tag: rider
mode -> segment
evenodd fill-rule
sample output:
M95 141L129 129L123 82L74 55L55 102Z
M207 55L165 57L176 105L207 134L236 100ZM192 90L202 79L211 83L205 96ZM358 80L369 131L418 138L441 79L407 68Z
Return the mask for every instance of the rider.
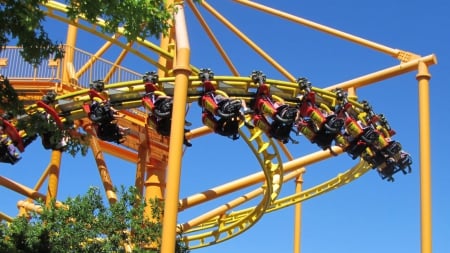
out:
M6 163L14 164L20 160L21 156L17 149L10 138L6 133L4 130L4 127L0 125L0 161Z
M283 103L282 99L275 100L273 96L270 93L270 87L266 82L266 76L260 71L253 71L251 77L253 82L258 85L257 91L255 97L251 102L252 108L254 112L253 117L254 124L264 131L267 135L287 144L290 140L294 143L299 143L290 137L290 135L298 113L298 109ZM266 114L271 119L271 123L266 117Z
M64 136L65 134L63 130L64 126L59 116L54 109L53 105L55 104L57 95L55 91L52 90L43 95L42 100L37 102L38 107L40 107L45 110L42 111L40 116L50 124L42 131L40 135L42 140L42 144L45 149L60 150L64 150L67 144L67 137ZM58 127L62 132L56 131Z
M17 148L19 152L23 153L25 151L25 147L32 143L37 137L36 133L33 135L29 135L29 134L24 131L26 130L17 129L16 125L12 125L11 121L14 117L13 113L9 112L5 112L0 117L0 125L3 127L3 131L8 137L12 142L13 145Z
M412 159L407 153L403 151L400 143L391 139L391 136L395 134L395 131L391 128L383 115L376 115L367 101L362 101L363 109L366 114L365 119L378 134L378 138L363 152L362 157L363 159L371 164L374 169L377 169L383 179L387 178L389 181L393 181L392 175L401 170L405 175L408 169L409 173L411 170Z
M332 110L325 112L316 105L316 93L312 90L310 82L306 78L302 77L297 79L298 87L306 93L299 99L299 118L297 122L297 126L298 132L303 134L313 143L315 143L324 150L330 148L333 141L340 132L344 124L344 120L336 115Z
M355 159L360 156L371 145L378 139L379 135L372 127L367 125L359 119L357 119L359 113L354 110L353 105L349 102L347 98L347 94L341 89L336 89L336 97L339 103L335 109L335 113L340 117L344 118L344 127L345 131L342 133L337 135L336 138L337 145L342 147L353 159Z
M159 78L156 72L148 72L143 76L143 80L145 87L145 94L142 99L143 105L147 107L150 111L148 115L148 124L153 128L161 135L166 137L170 136L172 119L173 98L167 95L161 91L158 84ZM187 147L191 147L192 145L187 139L184 135L184 143ZM185 125L190 125L190 122L185 122ZM188 129L185 129L185 133L189 131Z
M244 113L251 113L245 106L245 103L239 99L231 99L223 92L214 87L211 81L214 77L214 73L209 69L201 69L199 76L203 86L203 94L199 100L199 105L203 108L202 117L202 122L207 126L213 129L218 134L229 137L235 140L239 138L239 126L242 120L246 126L251 129L255 126L246 121ZM242 108L244 112L241 111Z
M88 111L89 118L95 123L94 126L98 137L102 140L106 141L115 142L119 144L125 142L125 137L123 137L129 133L129 128L125 128L120 126L115 122L118 114L118 111L114 109L111 105L106 93L104 90L104 82L100 80L97 80L92 83L89 93L91 100Z

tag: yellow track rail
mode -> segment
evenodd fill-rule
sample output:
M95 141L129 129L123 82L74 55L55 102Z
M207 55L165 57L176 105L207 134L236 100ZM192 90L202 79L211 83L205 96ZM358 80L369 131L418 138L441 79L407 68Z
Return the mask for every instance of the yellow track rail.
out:
M229 207L236 207L244 202L257 197L261 198L259 204L251 208L225 213L230 209L225 209L222 213L216 214L210 219L194 225L180 224L180 227L186 235L183 239L191 249L202 247L221 242L237 236L251 227L266 213L280 209L319 195L344 185L356 179L368 171L370 167L365 163L361 161L356 166L328 181L296 194L278 200L284 179L283 162L276 146L272 139L268 137L259 129L247 129L241 125L240 134L256 158L261 167L264 174L264 181L261 187L225 205ZM256 87L249 77L217 76L214 81L225 92L233 93L233 97L239 97L243 99L250 99L251 94L250 89ZM66 108L68 104L75 104L68 107L71 111L63 111L73 120L81 119L87 116L81 107L82 102L90 100L87 94L88 88L59 96L56 99L65 103L58 104L57 108ZM301 94L296 83L268 79L267 82L276 95L285 99L287 103L294 103L295 98ZM145 87L140 80L105 85L106 90L113 90L117 96L116 102L120 102L121 97L126 98L127 94L143 92ZM201 83L197 76L190 76L190 80L188 101L193 102L198 100ZM313 87L314 91L318 94L320 99L329 106L333 106L335 101L333 92ZM120 109L138 108L141 104L141 100L127 100ZM161 83L165 84L168 94L173 86L174 78L160 78ZM355 107L360 109L361 105L357 101L351 100ZM135 122L136 124L144 126L146 122ZM32 105L28 108L31 112L36 107Z

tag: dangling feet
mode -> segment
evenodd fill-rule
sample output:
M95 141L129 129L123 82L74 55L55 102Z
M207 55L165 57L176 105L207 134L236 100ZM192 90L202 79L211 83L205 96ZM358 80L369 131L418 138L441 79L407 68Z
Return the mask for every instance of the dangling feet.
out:
M245 115L252 114L255 112L253 110L249 108L247 108L243 109L244 116Z
M188 147L191 147L192 145L188 140L184 134L184 137L183 144ZM187 129L184 130L185 133L190 131Z
M192 145L185 137L184 140L183 144L188 147L191 147Z

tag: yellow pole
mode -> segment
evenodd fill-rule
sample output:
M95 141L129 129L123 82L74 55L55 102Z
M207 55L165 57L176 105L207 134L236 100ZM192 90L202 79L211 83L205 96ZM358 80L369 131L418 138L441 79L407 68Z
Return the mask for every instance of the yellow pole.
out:
M171 253L175 252L176 236L176 227L177 223L179 191L184 134L185 110L189 77L191 71L189 66L190 58L190 51L184 13L184 8L182 4L177 4L174 16L175 23L176 49L175 68L174 66L175 82L173 110L169 151L169 156L167 177L166 196L164 206L163 226L162 237L161 253Z
M68 27L66 42L65 53L64 58L63 69L62 82L66 84L71 83L73 83L76 77L75 74L75 69L73 64L77 34L77 27L69 24Z
M48 181L48 188L46 200L46 206L49 206L52 201L56 199L57 195L59 180L60 169L61 161L61 156L62 152L59 150L53 150L52 153L51 159L51 163L49 168Z
M165 186L166 176L166 172L165 168L167 164L156 160L152 160L146 166L146 170L145 191L145 197L147 202L152 199L157 199L161 200L164 198ZM146 210L146 214L147 218L151 218L153 214L150 205Z
M418 59L412 60L408 62L399 64L395 66L388 68L366 75L350 80L331 86L324 88L327 90L333 90L337 88L341 88L345 90L351 88L358 88L388 79L397 76L413 71L416 71L420 63L425 63L428 65L432 65L437 63L436 55L432 54L431 55L425 56Z
M257 3L251 1L241 0L234 0L234 1L248 6L265 12L303 25L310 28L315 29L322 32L327 33L333 36L348 40L354 43L365 46L370 48L392 56L397 57L401 50L391 48L347 33L345 33L336 29L319 24L306 19L295 16Z
M293 251L294 253L298 253L300 252L301 240L301 235L302 207L302 203L300 202L296 204L295 203L294 212L294 226ZM298 193L302 192L303 176L305 170L306 172L306 167L303 167L303 172L296 177L295 184L295 192ZM289 160L293 162L294 158L291 154L287 148L283 143L279 142L279 144L281 148Z
M114 186L111 179L110 175L105 162L104 159L103 153L101 149L97 139L94 137L95 135L90 137L90 146L95 159L106 194L110 204L115 203L117 200L117 196L114 190ZM88 133L94 134L95 130L91 126L87 126L86 130L87 130Z
M175 50L173 43L174 33L173 29L169 29L169 33L168 36L164 34L161 34L160 44L160 48L170 54L174 54L174 50ZM172 73L168 72L173 69L173 59L170 58L166 56L160 55L158 62L160 65L165 67L165 69L159 68L157 73L159 77L166 77L172 74ZM171 5L173 5L173 0L168 0L170 1L166 1L166 8L170 8ZM172 28L174 24L172 20L169 20L168 23Z
M145 170L147 162L148 148L149 144L148 143L147 137L148 133L149 132L145 131L145 136L144 138L139 145L138 152L137 166L136 171L135 182L135 186L140 196L142 196L144 192L144 186Z
M432 253L432 229L431 196L431 161L430 156L431 152L430 143L430 129L429 86L429 81L431 77L428 71L428 66L423 62L419 64L417 77L416 78L419 83L419 129L420 141L419 145L420 149L420 170L421 214L421 253Z
M46 196L42 194L37 191L19 183L5 177L1 176L0 177L0 185L10 189L22 195L32 199L37 200L42 199L40 200L45 200Z
M263 171L253 174L233 181L197 194L191 196L180 201L180 210L187 209L205 202L245 188L256 184L264 181L265 176ZM314 153L310 154L304 156L291 161L285 162L283 165L283 170L285 173L293 171L297 169L329 158L335 156L327 150L319 150ZM332 149L334 154L339 154L343 153L342 148L333 145Z
M293 252L295 253L299 253L300 252L301 238L301 220L302 208L301 210L302 205L301 202L300 202L295 205L294 227L294 248ZM302 172L297 178L295 182L295 189L296 193L300 193L302 190L303 178L303 174Z
M155 160L151 160L146 166L146 179L144 183L145 185L145 200L147 204L144 211L144 217L154 222L158 221L154 218L156 214L153 211L150 200L158 199L159 200L163 200L164 196L165 187L166 173L165 166L168 164ZM154 242L151 243L146 245L145 244L144 248L149 249L157 249L158 245ZM166 226L164 224L163 228Z

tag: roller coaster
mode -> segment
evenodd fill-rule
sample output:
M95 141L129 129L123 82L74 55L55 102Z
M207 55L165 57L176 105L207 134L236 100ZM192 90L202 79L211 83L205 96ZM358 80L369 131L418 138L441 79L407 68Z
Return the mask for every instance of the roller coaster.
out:
M65 5L51 0L43 6L48 17L68 25L66 55L62 60L44 62L40 67L29 66L18 57L20 48L6 47L0 54L2 85L14 87L27 109L25 114L18 117L9 117L7 112L3 112L0 125L2 131L1 162L20 167L20 157L27 155L27 144L41 140L43 148L52 150L49 166L42 170L42 175L34 188L0 175L0 185L24 196L27 200L18 202L19 214L36 209L33 200L40 198L48 200L57 198L59 174L53 169L61 167L61 156L66 153L66 137L83 141L92 151L107 198L112 203L116 199L104 152L136 165L136 186L147 199L156 197L165 200L163 247L168 253L176 231L183 231L183 240L191 250L212 245L235 237L248 230L262 218L264 214L294 205L343 186L371 171L378 173L383 180L392 181L396 175L409 173L413 159L395 137L395 126L391 126L383 114L375 111L369 101L359 100L355 89L399 75L418 70L419 84L428 83L428 66L436 64L435 55L423 56L387 47L250 1L234 1L240 4L289 21L336 36L387 54L399 60L399 64L377 72L327 87L319 88L308 77L291 75L206 1L196 4L191 1L179 2L171 35L156 42L145 40L135 40L136 48L119 38L118 34L111 36L101 33L98 27L105 24L100 20L94 25L82 21L74 22L67 19ZM181 161L195 146L195 138L207 138L212 135L220 135L225 141L245 142L260 167L261 171L193 195L179 199ZM243 76L239 74L202 15L199 7L211 14L260 55L284 76L285 80L270 79L263 71L256 70ZM185 9L190 9L231 70L232 75L220 75L206 66L195 66L189 60L190 49L185 18ZM356 165L330 179L303 190L298 190L286 196L280 194L284 183L302 178L305 167L344 154ZM188 221L177 222L177 215L183 211L255 185L254 189ZM51 128L46 134L34 135L19 128L18 122L35 117L46 119L68 135L55 138ZM94 55L76 48L76 34L80 29L106 42ZM139 73L121 66L122 59L128 52L155 66L147 72ZM288 149L300 141L317 147L317 151L295 158ZM115 61L106 60L101 57L113 44L123 50ZM197 107L202 124L196 127L186 120L191 107ZM245 202L259 199L254 206L239 209ZM38 192L46 179L48 186L47 193ZM10 220L8 215L1 213L1 219ZM144 50L152 52L156 59L151 58Z

